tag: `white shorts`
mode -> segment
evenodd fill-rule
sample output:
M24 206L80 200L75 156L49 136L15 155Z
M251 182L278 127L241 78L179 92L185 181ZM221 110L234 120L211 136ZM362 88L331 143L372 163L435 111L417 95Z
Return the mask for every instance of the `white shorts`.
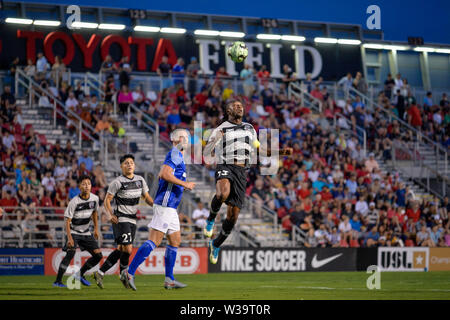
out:
M170 234L175 232L180 231L180 224L178 214L176 209L155 204L153 206L153 216L152 220L148 225L148 227L160 231L164 233Z

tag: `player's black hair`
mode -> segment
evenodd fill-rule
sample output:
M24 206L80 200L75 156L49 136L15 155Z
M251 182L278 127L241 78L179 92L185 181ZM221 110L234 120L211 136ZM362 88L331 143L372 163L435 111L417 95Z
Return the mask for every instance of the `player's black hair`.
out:
M120 159L120 164L122 164L126 159L131 158L134 162L135 160L135 159L133 155L131 154L127 154L123 155Z
M78 178L77 183L78 185L82 183L82 181L86 180L87 179L91 181L92 182L91 178L89 177L91 176L86 175L82 175Z
M231 106L236 102L241 102L240 100L234 99L230 99L225 102L223 106L224 115L222 121L221 120L220 124L224 122L229 120L229 111L228 111L230 106Z

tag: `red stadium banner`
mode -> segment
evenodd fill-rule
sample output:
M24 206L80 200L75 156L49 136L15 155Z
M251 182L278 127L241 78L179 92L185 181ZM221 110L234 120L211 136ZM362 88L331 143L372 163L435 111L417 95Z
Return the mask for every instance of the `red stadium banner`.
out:
M179 248L176 262L174 270L174 274L204 274L208 272L207 257L207 248ZM157 248L152 252L150 256L137 270L137 274L165 274L164 261L165 248ZM45 275L56 275L59 265L65 254L61 249L49 248L45 250ZM71 265L76 266L80 268L90 257L89 252L77 250ZM114 248L101 248L103 256L101 263L86 273L89 274L98 270L99 266L103 263ZM118 263L110 269L106 274L119 274L119 265ZM133 252L129 262L131 262L138 249L133 247Z

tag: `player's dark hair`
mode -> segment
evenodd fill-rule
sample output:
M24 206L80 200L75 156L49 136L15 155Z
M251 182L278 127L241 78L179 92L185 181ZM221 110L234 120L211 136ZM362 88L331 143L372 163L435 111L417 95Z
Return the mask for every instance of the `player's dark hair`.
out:
M229 120L229 110L230 106L231 106L236 102L240 102L239 100L235 99L230 99L225 102L223 107L224 113L224 115L222 121L221 120L220 124Z
M131 158L134 162L135 160L135 159L133 155L131 154L127 154L123 155L120 159L120 164L122 164L126 159Z
M91 178L89 177L91 176L86 175L82 175L78 178L77 183L78 185L82 183L83 181L87 179L91 181L92 182Z

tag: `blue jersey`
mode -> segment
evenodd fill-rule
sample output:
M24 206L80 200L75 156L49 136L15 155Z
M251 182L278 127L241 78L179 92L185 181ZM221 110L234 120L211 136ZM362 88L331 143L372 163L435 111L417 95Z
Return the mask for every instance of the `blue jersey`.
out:
M161 178L159 180L158 189L155 196L154 203L166 207L177 208L181 200L184 188L184 187L170 183L165 180ZM173 173L176 178L183 181L186 181L186 167L184 162L183 155L178 149L174 147L167 154L163 165L168 165L173 169Z

